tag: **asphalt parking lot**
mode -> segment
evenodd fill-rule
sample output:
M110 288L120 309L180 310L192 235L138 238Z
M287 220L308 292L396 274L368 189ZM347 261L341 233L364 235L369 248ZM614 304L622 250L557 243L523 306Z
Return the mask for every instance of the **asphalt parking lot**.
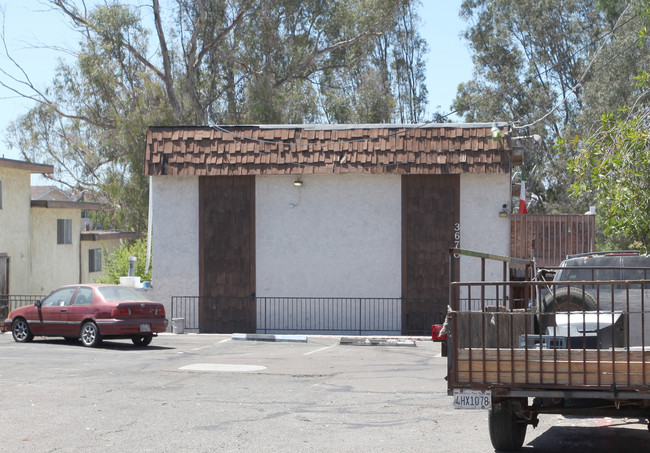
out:
M407 345L354 346L340 344L339 337L309 336L306 342L276 342L233 340L231 335L162 334L147 348L135 348L128 340L108 342L96 350L54 339L37 339L29 344L16 344L7 332L0 336L0 394L3 406L1 420L3 436L0 451L76 452L80 450L157 452L270 451L477 452L492 451L487 430L487 413L483 411L454 411L445 388L446 359L440 356L439 345L426 340ZM524 451L549 452L563 449L598 452L615 451L623 447L640 451L650 437L644 425L622 420L594 419L579 420L545 416L536 430L529 429Z

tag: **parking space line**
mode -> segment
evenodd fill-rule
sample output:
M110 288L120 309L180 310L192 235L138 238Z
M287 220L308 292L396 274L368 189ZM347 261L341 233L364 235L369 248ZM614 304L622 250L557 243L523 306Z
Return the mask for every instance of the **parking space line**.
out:
M306 356L309 355L329 349L337 345L335 344L331 344L333 345L323 347L303 354Z
M201 350L210 348L215 346L216 345L231 341L231 340L232 339L229 338L222 340L215 344L194 348L184 351L178 351L177 354L183 354L187 352L199 351Z

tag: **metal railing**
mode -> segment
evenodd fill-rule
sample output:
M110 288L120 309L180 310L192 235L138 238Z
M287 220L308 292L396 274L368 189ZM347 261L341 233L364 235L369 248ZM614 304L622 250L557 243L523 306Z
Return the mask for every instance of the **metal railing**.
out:
M325 334L430 335L432 325L443 321L447 308L447 299L366 298L293 297L220 297L172 296L170 319L183 318L185 329L203 332L218 332L225 333L254 331L258 333L320 333Z
M315 332L338 332L361 333L369 332L384 333L396 333L401 331L399 299L373 299L303 298L292 297L288 298L258 298L257 303L257 329L270 333L292 331Z
M8 315L10 311L20 307L32 304L37 300L41 299L45 296L39 295L0 295L0 322L4 321Z
M575 390L588 389L608 391L613 388L620 390L643 390L646 399L650 397L647 390L650 385L650 280L613 281L485 282L452 283L449 319L451 338L450 354L452 366L449 378L449 388L471 387L475 389L501 387L538 390L562 388ZM527 287L526 293L532 296L525 308L517 308L511 297L514 285Z

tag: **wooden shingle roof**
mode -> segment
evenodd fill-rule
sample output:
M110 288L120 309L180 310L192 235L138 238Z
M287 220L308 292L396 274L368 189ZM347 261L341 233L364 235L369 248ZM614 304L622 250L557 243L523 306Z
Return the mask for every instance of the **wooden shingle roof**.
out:
M510 171L511 146L507 126L501 123L502 138L495 139L490 136L491 124L430 124L425 126L405 125L316 125L177 127L150 127L147 133L145 156L145 175L258 175L334 173L458 174L463 173L506 173Z

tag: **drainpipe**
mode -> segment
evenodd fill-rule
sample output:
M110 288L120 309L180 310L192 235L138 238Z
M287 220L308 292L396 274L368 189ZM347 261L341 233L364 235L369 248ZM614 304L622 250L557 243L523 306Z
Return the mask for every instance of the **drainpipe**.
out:
M78 283L81 284L82 282L82 276L83 268L82 257L81 236L81 231L79 230L78 240L79 254L79 270Z
M147 250L145 270L146 275L149 271L151 252L152 223L152 203L153 199L152 180L152 176L149 176L149 194L148 217L147 240Z

